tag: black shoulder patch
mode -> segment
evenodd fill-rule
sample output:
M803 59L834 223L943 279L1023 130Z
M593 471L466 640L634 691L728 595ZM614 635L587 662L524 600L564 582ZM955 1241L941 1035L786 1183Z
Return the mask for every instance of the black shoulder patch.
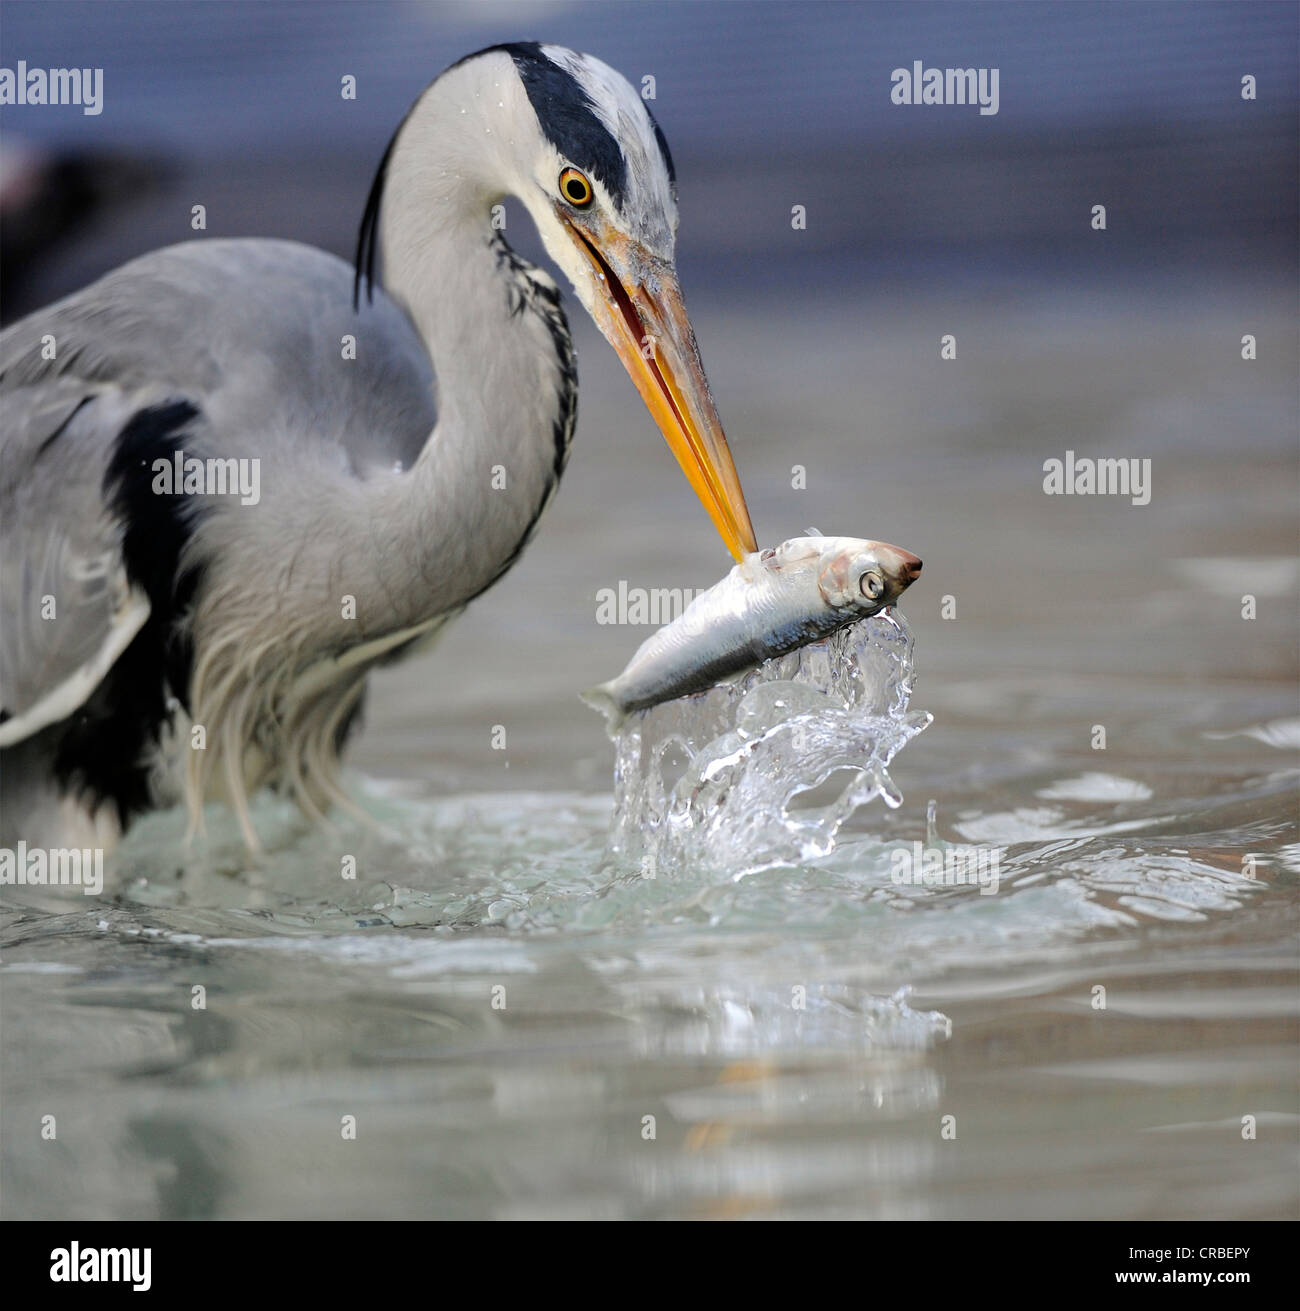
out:
M195 580L192 570L182 574L180 559L191 536L198 507L181 491L161 495L153 491L153 464L160 459L171 463L185 448L184 427L200 414L196 406L183 399L139 410L121 431L102 483L106 501L123 526L122 554L129 577L147 593L154 614L171 614L191 601Z
M173 401L136 412L120 433L103 481L105 500L123 526L123 557L129 577L147 593L152 610L147 621L86 704L61 727L53 768L63 788L114 804L123 825L153 805L147 758L170 718L168 697L187 701L192 652L185 621L199 578L193 566L184 569L179 561L195 527L194 507L183 494L163 495L153 493L153 462L184 451L183 428L200 412L188 401Z

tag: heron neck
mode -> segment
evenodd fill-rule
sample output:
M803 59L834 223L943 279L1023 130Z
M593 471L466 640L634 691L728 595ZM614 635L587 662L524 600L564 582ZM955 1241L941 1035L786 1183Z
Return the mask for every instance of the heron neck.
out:
M405 537L422 558L423 576L439 580L439 594L426 600L440 611L471 599L502 575L524 547L562 472L576 416L576 371L569 332L556 287L546 274L517 256L490 224L491 205L479 188L460 195L435 164L424 164L425 186L405 190L406 204L389 206L382 227L386 291L408 312L428 350L437 376L438 422L411 475L414 531ZM427 186L431 172L443 186Z

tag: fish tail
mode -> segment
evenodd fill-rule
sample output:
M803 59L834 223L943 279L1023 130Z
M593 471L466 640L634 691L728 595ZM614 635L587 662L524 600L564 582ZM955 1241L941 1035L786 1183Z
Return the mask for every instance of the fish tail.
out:
M582 692L579 695L582 701L605 716L607 731L612 735L618 730L626 717L611 691L612 684L607 682Z

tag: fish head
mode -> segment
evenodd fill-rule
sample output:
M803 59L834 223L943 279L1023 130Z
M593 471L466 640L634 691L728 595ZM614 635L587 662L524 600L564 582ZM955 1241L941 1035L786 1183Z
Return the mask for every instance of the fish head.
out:
M826 602L835 609L852 609L864 616L874 615L897 600L902 593L921 573L922 561L906 550L887 543L852 539L827 539L818 580L821 593Z

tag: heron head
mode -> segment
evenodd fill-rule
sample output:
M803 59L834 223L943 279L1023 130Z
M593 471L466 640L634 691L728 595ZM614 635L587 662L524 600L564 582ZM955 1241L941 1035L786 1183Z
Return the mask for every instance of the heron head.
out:
M523 201L549 254L571 281L577 297L615 349L728 548L738 560L756 548L747 506L702 365L674 266L677 214L673 166L666 142L642 97L620 74L596 58L557 46L518 42L477 51L444 71L417 100L390 144L372 187L358 240L354 297L372 283L380 210L390 169L401 173L400 205L384 205L383 236L390 255L395 246L408 272L430 265L429 225L478 224L509 194Z
M674 168L666 141L642 96L616 71L598 59L556 45L505 46L536 120L537 134L519 133L516 164L522 176L516 190L535 222L546 249L572 283L575 293L616 351L729 550L737 560L756 547L747 506L705 374L676 273L674 251L677 212Z

